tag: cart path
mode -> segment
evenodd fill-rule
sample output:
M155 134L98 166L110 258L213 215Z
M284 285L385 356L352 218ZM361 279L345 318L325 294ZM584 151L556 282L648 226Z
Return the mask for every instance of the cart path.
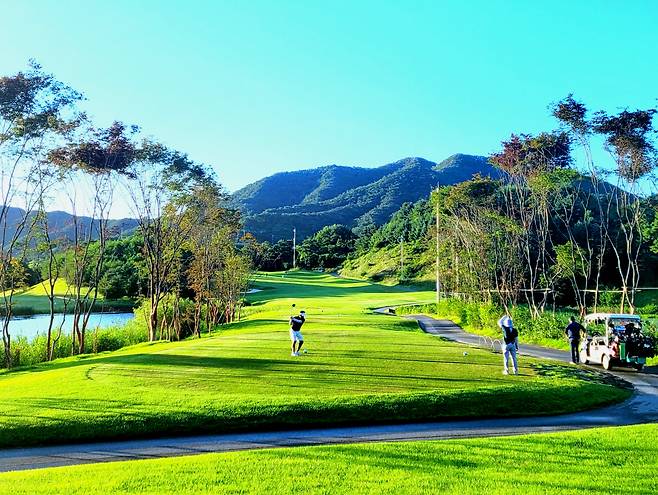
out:
M637 372L631 368L618 368L608 372L632 384L635 390L631 398L620 404L605 409L585 412L576 415L594 416L600 412L605 411L609 413L621 415L619 424L630 424L654 422L658 422L658 369L654 367L648 367L642 372ZM449 320L440 320L424 315L413 315L408 317L417 320L421 328L427 333L453 341L471 346L481 347L482 346L489 347L482 336L466 332L460 327ZM519 348L519 360L521 361L524 355L538 358L554 360L569 363L571 358L570 352L533 345L520 343ZM588 368L604 371L601 366L588 366Z
M650 373L618 372L614 374L632 383L636 389L632 398L621 404L591 411L565 415L521 418L484 419L391 425L312 429L287 431L226 434L54 446L20 449L0 450L0 472L91 463L160 458L207 453L262 449L267 448L371 442L452 439L456 438L485 437L551 432L606 426L616 426L658 421L658 375ZM470 346L478 346L482 341L482 337L467 333L449 320L438 320L425 316L413 316L425 332ZM567 352L532 346L520 345L521 359L527 355L563 361L570 359Z

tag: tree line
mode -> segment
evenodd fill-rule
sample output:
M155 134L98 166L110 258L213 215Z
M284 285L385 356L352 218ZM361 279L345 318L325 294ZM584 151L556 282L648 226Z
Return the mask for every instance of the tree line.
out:
M507 307L524 301L536 316L568 292L581 313L599 307L602 285L609 284L620 290L619 312L635 311L635 299L641 280L651 281L655 258L650 241L655 233L647 228L655 217L654 175L658 162L655 144L656 134L653 124L655 109L628 111L610 114L603 111L589 112L584 104L569 96L550 108L560 125L559 129L534 135L526 134L513 135L501 144L501 150L490 155L490 161L505 173L501 181L479 178L453 187L439 189L434 199L438 216L439 277L445 287L486 301L494 298ZM603 167L594 157L608 155L611 166ZM574 149L580 149L580 167L575 166ZM593 143L602 143L602 153L593 153Z
M582 313L608 304L609 288L616 291L619 312L635 311L638 288L658 283L658 204L655 173L658 166L654 120L656 109L623 110L611 115L603 111L590 112L586 106L570 95L549 108L559 124L556 130L534 134L514 134L488 159L502 172L501 179L477 176L466 182L437 188L428 200L406 205L383 226L364 225L352 258L386 247L401 245L400 257L423 258L425 264L399 263L401 280L413 278L419 270L430 271L427 254L431 253L440 294L474 301L494 302L507 308L524 303L534 317L557 305L573 305Z
M54 326L57 281L64 276L70 281L70 292L64 299L73 324L72 354L84 352L89 318L104 290L112 292L107 273L126 272L127 266L111 265L113 249L118 247L108 226L113 205L120 201L128 203L137 221L135 241L139 243L139 272L145 281L144 306L149 339L182 337L184 294L193 302L192 333L200 335L200 330L235 318L241 296L246 287L249 270L248 259L235 249L235 240L241 226L239 214L227 206L227 194L209 166L194 161L186 155L142 134L139 127L117 121L107 128L100 128L79 108L83 96L32 62L27 70L0 78L0 158L2 193L0 212L0 286L3 302L1 322L5 367L12 366L12 337L10 327L16 295L30 282L30 261L39 260L41 274L50 304L50 324L47 329L46 359L50 359L61 329ZM67 197L72 216L73 234L71 239L55 238L46 213L54 197Z
M604 111L590 111L585 104L569 96L549 107L558 124L556 129L535 134L512 134L488 159L501 173L500 178L477 176L466 182L438 187L428 200L404 204L386 224L379 226L365 218L351 230L339 225L326 227L299 245L299 263L304 268L336 269L346 260L354 260L379 250L400 247L395 260L398 280L405 281L432 270L437 280L437 293L473 301L491 302L508 308L521 304L527 305L533 318L558 305L573 305L582 313L610 305L610 292L614 291L618 312L636 312L638 288L658 283L658 217L656 129L653 124L656 109L623 110L610 114ZM291 243L280 240L277 259L292 260ZM275 247L264 243L266 253Z

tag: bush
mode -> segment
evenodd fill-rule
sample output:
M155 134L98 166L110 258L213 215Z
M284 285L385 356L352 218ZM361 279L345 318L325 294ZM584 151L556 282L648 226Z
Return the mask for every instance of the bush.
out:
M599 297L601 307L602 306L609 308L612 307L619 307L621 300L621 295L619 292L615 292L608 290L602 290Z
M87 353L94 353L117 350L123 347L147 341L148 339L148 333L146 323L142 320L136 318L121 326L108 327L102 329L96 328L87 338L85 349Z
M640 313L644 315L651 315L658 314L658 305L653 303L649 303L640 308Z
M136 312L136 317L122 326L102 328L89 328L86 334L85 353L94 353L117 350L123 347L147 341L148 337L147 327L144 319L139 317ZM14 367L21 366L32 366L46 361L46 336L38 335L30 341L25 337L16 337L12 343L12 362ZM72 356L72 341L70 333L61 335L55 344L53 355L54 359Z

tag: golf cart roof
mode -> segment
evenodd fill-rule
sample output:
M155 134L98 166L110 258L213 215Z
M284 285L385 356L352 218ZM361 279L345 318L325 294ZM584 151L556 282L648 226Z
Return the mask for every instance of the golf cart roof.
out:
M585 322L602 321L609 319L639 320L641 319L639 315L633 314L625 314L603 313L592 313L594 314L589 314L584 317Z

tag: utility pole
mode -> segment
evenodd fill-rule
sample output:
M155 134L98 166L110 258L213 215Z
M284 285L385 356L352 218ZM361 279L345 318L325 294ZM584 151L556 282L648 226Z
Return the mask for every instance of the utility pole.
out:
M437 184L435 199L436 207L435 211L436 223L436 232L435 236L436 246L436 296L437 312L441 297L440 293L441 289L440 278L439 250L439 212L438 195L439 185Z
M293 269L296 268L296 228L293 228Z
M404 236L401 236L400 239L400 281L404 280L403 279L404 273Z

